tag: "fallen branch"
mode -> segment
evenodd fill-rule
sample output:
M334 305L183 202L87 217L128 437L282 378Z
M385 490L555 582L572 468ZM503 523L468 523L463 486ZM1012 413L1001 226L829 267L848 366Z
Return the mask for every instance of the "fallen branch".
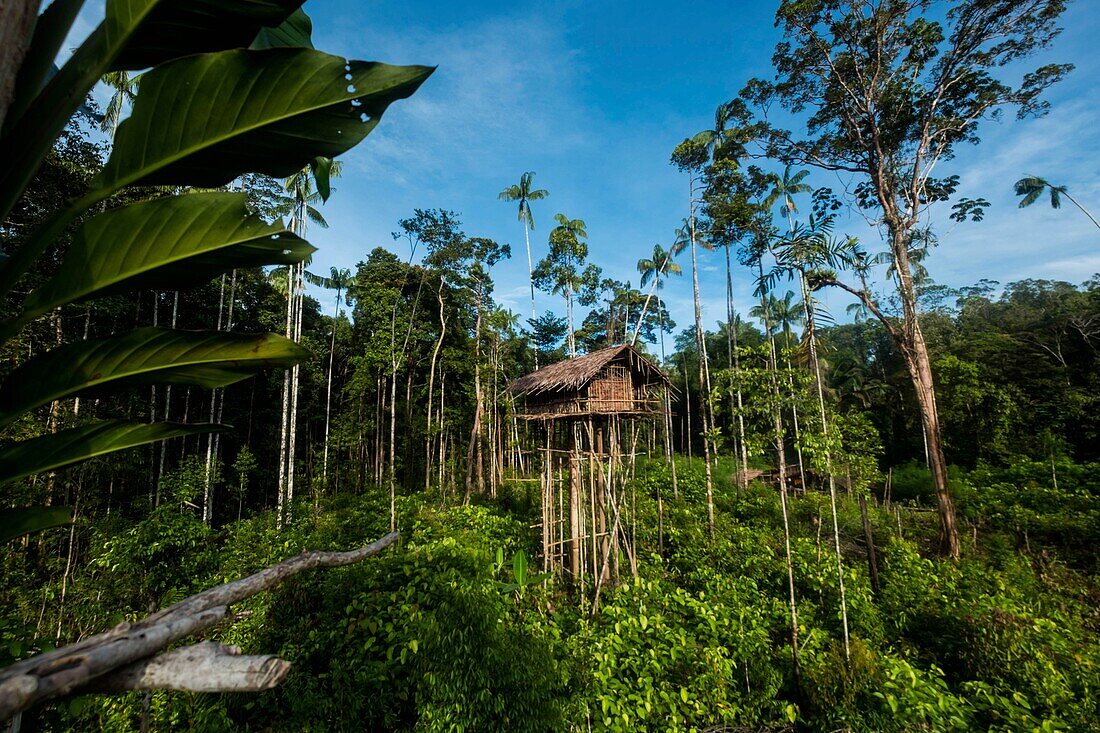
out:
M109 631L15 664L0 671L0 722L37 703L67 695L113 673L123 674L118 683L125 679L138 679L156 660L150 658L173 643L212 627L226 618L231 605L272 587L304 570L353 564L379 552L398 541L398 532L391 532L370 545L348 552L306 552L246 577L206 590L159 611L134 624L123 623ZM167 668L163 659L153 670L158 675L165 669L180 669L186 656L169 658ZM218 667L228 670L225 660L213 661L207 650L203 658ZM286 667L271 684L276 684L289 668L289 664L274 657L268 657ZM263 658L239 657L249 664ZM216 687L205 691L245 688L237 687ZM225 651L215 657L229 657Z
M137 662L105 675L80 691L114 693L136 690L168 689L195 692L254 692L270 689L280 683L290 669L290 663L273 655L241 656L241 648L210 641L204 641Z

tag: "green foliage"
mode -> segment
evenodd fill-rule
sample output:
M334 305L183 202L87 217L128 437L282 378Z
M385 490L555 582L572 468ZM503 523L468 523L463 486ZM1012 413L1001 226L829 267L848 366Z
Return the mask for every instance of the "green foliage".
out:
M774 653L770 641L778 615L774 604L764 601L754 583L722 578L706 591L692 593L664 582L641 580L622 587L604 606L580 643L591 649L591 687L587 709L594 730L621 731L652 730L684 730L721 724L754 725L779 716L783 705L776 697L782 678L768 661Z
M7 295L85 213L133 184L218 187L249 171L288 176L320 156L331 158L358 144L378 123L388 104L411 95L432 70L346 60L307 48L309 24L296 0L265 0L187 3L155 0L144 2L108 2L103 22L43 88L48 67L75 18L79 3L59 3L39 20L9 114L0 132L5 165L0 177L0 216L5 220L73 113L98 79L106 73L145 68L130 116L118 126L107 162L89 179L90 188L46 213L0 264L0 293ZM21 308L0 325L0 338L9 341L41 314L86 297L150 288L190 288L236 268L301 262L313 249L277 223L271 225L248 213L245 195L209 192L168 196L110 208L83 222L53 276L30 291ZM31 357L8 375L0 391L0 425L27 418L41 405L86 393L147 384L225 386L271 366L287 366L302 360L308 353L283 337L142 329L59 346ZM22 450L53 454L56 459L23 465L0 480L77 463L92 457L199 429L195 427L156 434L140 425L97 424L55 433ZM244 50L266 28L256 50Z
M531 586L525 596L502 592L493 576L493 562L480 528L514 546L520 527L476 506L447 517L429 510L405 549L372 563L295 583L279 593L267 614L261 643L275 646L302 671L258 703L270 723L283 730L281 720L323 719L336 728L361 727L394 730L545 730L559 727L569 672L554 661L554 650L561 654L560 642L538 608L545 602ZM456 530L454 536L434 537L444 527Z

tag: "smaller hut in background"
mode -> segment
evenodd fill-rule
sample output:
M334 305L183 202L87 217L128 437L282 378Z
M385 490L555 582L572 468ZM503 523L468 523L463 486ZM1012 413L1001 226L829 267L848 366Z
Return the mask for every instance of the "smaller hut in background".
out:
M564 571L582 593L591 586L597 604L601 587L618 578L621 562L637 573L635 545L635 459L640 445L671 455L668 391L672 386L661 370L630 345L623 344L553 364L513 381L507 389L517 402L517 414L533 427L527 434L542 444L527 447L531 455L542 457L529 465L540 467L542 515L543 566L546 571ZM659 516L664 516L659 495Z
M670 383L661 370L628 344L607 348L550 365L513 381L508 387L512 396L522 399L521 416L528 419L580 418L613 414L639 416L661 414L664 409L664 394Z

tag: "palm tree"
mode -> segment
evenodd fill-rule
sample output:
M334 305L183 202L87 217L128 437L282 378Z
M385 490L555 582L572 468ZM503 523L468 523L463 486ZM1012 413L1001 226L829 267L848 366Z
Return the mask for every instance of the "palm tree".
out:
M701 131L692 138L693 143L699 146L705 151L712 161L740 158L744 153L744 147L740 139L733 136L732 131L726 129L733 116L734 107L728 102L719 105L715 111L714 128Z
M591 265L582 272L581 268L587 256L588 248L584 240L588 237L585 222L579 219L570 219L559 212L554 218L558 225L551 232L549 238L550 252L532 271L532 282L539 281L541 287L564 298L567 312L568 332L568 346L571 358L576 356L576 346L573 313L573 297L598 276Z
M782 176L775 179L773 188L765 202L765 206L769 209L778 202L780 206L780 215L788 219L789 226L793 229L793 215L798 212L797 207L794 201L794 196L803 193L808 193L813 189L803 181L809 175L809 171L805 169L792 173L792 166L786 165Z
M638 259L637 268L641 276L640 285L643 289L650 284L650 289L645 300L631 341L632 345L636 344L648 307L654 294L663 287L663 278L672 275L677 276L682 275L682 267L671 260L683 251L683 245L674 243L670 249L666 251L660 244L654 244L652 256L648 258ZM661 336L663 350L663 339L664 335L662 322ZM658 297L658 310L663 306ZM662 360L664 355L662 350Z
M340 176L341 163L325 158L317 158L284 181L284 188L289 195L283 205L290 215L290 231L302 237L309 222L327 229L327 223L314 204L328 200L328 178ZM294 460L296 451L298 392L300 365L296 364L284 374L282 424L280 444L279 489L277 504L279 525L289 519L295 486L295 471ZM304 303L304 273L308 262L304 261L296 266L288 266L287 275L288 293L287 306L286 337L297 342L301 341Z
M518 202L518 220L523 221L527 256L529 268L529 276L531 307L531 319L536 318L535 303L534 269L529 236L529 231L535 228L530 202L546 198L550 193L544 189L532 189L534 172L526 172L521 175L519 183L508 187L499 193L498 199L508 201ZM536 350L536 369L538 356Z
M709 433L714 413L711 393L708 358L706 351L706 339L702 321L700 289L699 285L697 249L701 247L709 251L713 250L713 244L697 237L693 207L690 217L677 232L676 242L673 246L681 250L690 244L692 270L694 313L697 343L699 354L700 389L703 397L700 401L702 429L704 436L704 462L708 504L708 532L713 536L714 526L713 483L710 460L711 445Z
M321 277L309 272L305 272L306 279L313 285L336 291L335 308L332 324L332 332L330 342L330 355L328 367L326 397L326 412L322 469L323 481L327 486L327 470L329 447L332 381L336 332L338 326L343 295L355 290L354 279L350 269L331 267L329 277Z
M121 118L124 106L133 103L137 93L137 89L141 74L130 76L129 72L123 70L106 73L101 79L104 84L114 91L107 105L100 123L101 131L110 133L113 138Z
M777 263L771 279L785 273L788 277L796 273L802 290L809 360L815 379L822 433L825 445L824 456L829 488L844 644L846 658L850 657L850 642L842 556L840 552L835 480L829 440L829 426L824 398L824 379L818 351L815 302L808 284L807 272L826 274L837 266L862 267L863 256L856 239L831 237L831 218L816 221L812 215L808 226L792 225L790 231L773 246L768 246ZM927 230L918 229L909 248L918 264L936 241Z
M1017 181L1014 185L1015 194L1022 197L1019 203L1019 208L1025 208L1035 203L1045 190L1049 191L1051 208L1056 209L1061 208L1061 196L1065 196L1087 216L1093 224L1100 228L1100 222L1074 198L1069 193L1066 186L1056 186L1041 177L1029 175Z
M797 406L794 400L795 394L790 353L794 339L793 334L793 327L802 323L804 310L802 303L793 302L794 295L793 291L787 291L783 299L778 299L773 295L769 295L757 305L750 309L750 315L762 321L773 332L783 333L785 352L789 377L789 387L792 400L791 407L796 450L799 466L800 476L805 482L804 460L800 442L800 429Z

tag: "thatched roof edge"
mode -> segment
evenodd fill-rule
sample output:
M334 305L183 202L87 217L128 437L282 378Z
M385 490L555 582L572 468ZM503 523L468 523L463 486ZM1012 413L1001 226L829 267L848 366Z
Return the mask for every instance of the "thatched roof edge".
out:
M648 382L660 382L669 387L670 382L660 369L629 344L622 344L593 352L589 354L562 361L542 368L515 380L508 385L508 391L514 395L531 395L549 392L580 390L584 385L597 376L602 369L625 354L629 366L633 371L644 374Z

